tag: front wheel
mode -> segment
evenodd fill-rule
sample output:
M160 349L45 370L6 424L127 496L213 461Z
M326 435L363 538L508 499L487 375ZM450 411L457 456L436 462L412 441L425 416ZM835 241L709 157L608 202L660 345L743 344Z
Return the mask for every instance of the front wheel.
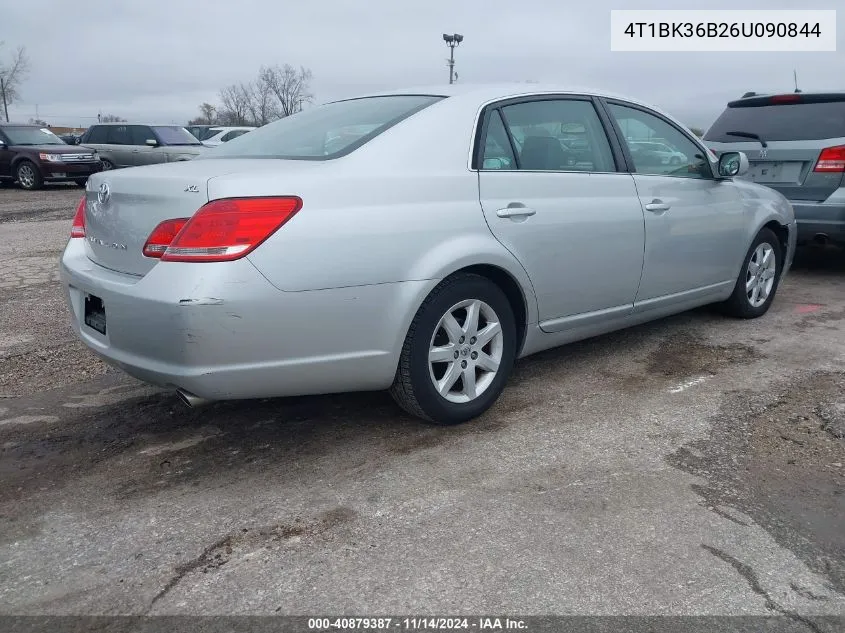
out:
M16 172L18 182L23 189L28 190L33 190L40 189L43 185L43 178L39 170L34 164L26 160L22 160L18 166Z
M107 159L103 159L101 160L102 166L102 171L109 171L115 169L115 165L109 160Z
M410 327L403 346L397 371L391 391L394 400L409 413L436 424L447 425L462 423L480 415L490 408L502 392L513 365L516 348L516 329L514 316L508 299L499 287L485 277L473 274L459 274L443 280L432 292L419 309Z
M760 231L749 249L732 295L722 306L727 314L740 318L756 318L765 314L773 302L778 286L783 259L782 247L778 238L771 229L765 228Z

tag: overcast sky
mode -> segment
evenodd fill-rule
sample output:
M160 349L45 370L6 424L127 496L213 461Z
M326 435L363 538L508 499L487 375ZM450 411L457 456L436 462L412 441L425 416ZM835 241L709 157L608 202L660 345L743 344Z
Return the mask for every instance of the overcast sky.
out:
M844 89L845 55L842 32L845 4L838 13L838 53L630 53L610 51L610 9L681 9L685 8L790 9L802 4L789 0L712 0L708 2L607 0L428 0L412 3L402 0L238 0L234 2L182 0L30 0L23 2L4 0L0 20L1 54L5 61L15 46L26 45L33 69L21 90L23 100L10 109L12 118L25 121L36 115L54 125L90 125L99 113L114 113L125 118L184 123L198 114L197 105L204 101L217 103L217 90L230 83L252 79L262 64L292 64L313 70L312 92L318 102L379 90L449 82L443 32L463 33L465 40L455 52L460 83L537 80L593 86L652 102L694 126L706 127L720 112L726 101L749 91L791 91L793 67L803 90ZM812 0L812 9L835 9L842 0Z

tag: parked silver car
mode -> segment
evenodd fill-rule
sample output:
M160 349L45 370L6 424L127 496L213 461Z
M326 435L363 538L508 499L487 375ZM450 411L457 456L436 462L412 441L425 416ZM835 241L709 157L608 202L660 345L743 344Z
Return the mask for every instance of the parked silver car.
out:
M777 190L791 201L797 220L799 243L818 242L832 242L845 245L845 92L821 93L806 92L770 95L750 94L731 102L705 134L704 141L717 155L726 151L743 151L749 156L750 168L745 178Z
M97 150L105 170L154 164L158 163L191 160L208 149L183 127L176 125L145 125L122 123L105 123L91 126L81 138L80 144Z
M728 314L749 318L765 314L794 255L795 227L791 206L779 192L734 178L749 166L745 155L726 152L718 163L695 136L674 119L634 100L520 83L495 87L454 86L383 94L335 102L307 110L241 136L190 162L98 174L90 179L60 265L75 330L92 350L139 379L176 389L185 402L385 389L410 413L438 423L460 423L485 412L499 396L517 357L711 303L720 303ZM692 159L681 166L636 163L620 129L631 124L645 127ZM585 146L572 161L557 136L574 126L584 130Z

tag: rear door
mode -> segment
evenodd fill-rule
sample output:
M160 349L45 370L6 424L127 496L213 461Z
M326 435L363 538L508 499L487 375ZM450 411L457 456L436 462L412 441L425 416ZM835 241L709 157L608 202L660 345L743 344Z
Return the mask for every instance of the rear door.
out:
M845 94L838 96L789 94L770 97L752 97L732 102L707 132L704 138L706 143L716 154L729 150L746 152L751 167L745 178L774 189L792 201L824 201L843 184L843 173L818 167L818 162L825 149L845 146ZM747 140L730 132L755 133L767 144L765 148L758 140Z
M129 125L111 125L106 127L106 145L104 148L115 162L116 166L121 167L135 166L135 157L132 151L133 149Z
M541 327L549 333L626 315L632 311L643 263L644 235L643 215L632 176L617 170L618 142L609 138L593 100L588 97L543 97L510 100L487 108L484 119L484 135L477 160L481 206L488 224L496 238L519 260L528 273L537 297ZM576 151L562 139L577 132L584 140L582 148Z

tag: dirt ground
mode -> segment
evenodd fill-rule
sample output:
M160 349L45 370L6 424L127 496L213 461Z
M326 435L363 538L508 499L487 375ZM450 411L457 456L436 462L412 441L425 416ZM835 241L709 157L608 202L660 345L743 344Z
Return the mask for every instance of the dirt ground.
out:
M173 395L139 383L95 359L70 333L56 267L80 190L64 186L33 193L5 187L0 196L0 614L115 614L498 613L606 615L777 615L807 630L835 630L816 618L845 613L845 252L803 250L767 317L737 322L706 308L521 360L501 401L481 419L456 428L433 428L403 415L385 394L360 394L216 404L204 409L187 410Z

